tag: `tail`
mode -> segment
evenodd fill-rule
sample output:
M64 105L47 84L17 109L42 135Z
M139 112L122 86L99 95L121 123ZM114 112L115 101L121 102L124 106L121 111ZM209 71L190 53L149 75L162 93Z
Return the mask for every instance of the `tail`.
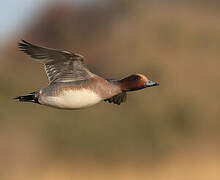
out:
M20 100L18 101L25 102L31 102L40 104L38 100L37 93L38 92L33 92L22 96L18 96L12 99Z

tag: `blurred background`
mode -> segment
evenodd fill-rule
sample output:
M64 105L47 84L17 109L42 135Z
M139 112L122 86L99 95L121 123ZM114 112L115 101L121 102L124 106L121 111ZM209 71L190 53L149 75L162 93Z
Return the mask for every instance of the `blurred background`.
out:
M220 1L196 0L192 1L170 0L135 0L67 0L63 1L45 0L10 0L1 2L0 11L0 136L0 180L40 179L44 180L69 179L89 180L155 179L159 180L212 179L220 179L220 115L219 111L220 103L219 95L220 85L219 59L220 55ZM151 80L161 83L159 87L149 88L133 93L129 93L127 102L119 106L103 102L88 109L71 111L60 110L28 103L20 103L13 101L12 97L34 91L47 85L47 79L42 65L35 61L18 50L17 43L22 39L41 45L77 52L85 56L85 60L91 71L107 78L121 78L135 72L146 74Z

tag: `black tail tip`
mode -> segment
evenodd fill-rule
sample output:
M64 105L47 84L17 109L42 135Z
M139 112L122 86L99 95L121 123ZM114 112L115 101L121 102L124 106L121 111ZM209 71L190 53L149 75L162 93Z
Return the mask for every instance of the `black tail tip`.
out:
M37 96L36 98L34 93L32 93L22 96L17 96L12 99L17 100L21 102L27 102L38 103L39 104Z
M21 96L17 96L12 98L14 100L19 100L19 101L23 98Z

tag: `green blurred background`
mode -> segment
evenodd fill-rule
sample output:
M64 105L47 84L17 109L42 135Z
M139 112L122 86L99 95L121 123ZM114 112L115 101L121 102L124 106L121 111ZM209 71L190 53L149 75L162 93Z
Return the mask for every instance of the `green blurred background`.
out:
M138 0L103 0L65 1L9 0L1 3L0 58L0 180L53 179L90 179L99 180L146 179L171 180L200 179L220 179L220 115L219 111L220 103L219 95L220 85L219 59L220 55L220 3L214 0L208 1L154 0L150 1ZM11 97L31 92L47 85L47 79L42 66L18 50L17 44L20 39L24 39L33 43L54 48L68 50L82 54L91 71L107 78L120 78L136 72L145 74L154 81L159 82L161 86L130 93L126 103L119 106L103 102L88 109L71 111L59 110L34 104L14 102Z

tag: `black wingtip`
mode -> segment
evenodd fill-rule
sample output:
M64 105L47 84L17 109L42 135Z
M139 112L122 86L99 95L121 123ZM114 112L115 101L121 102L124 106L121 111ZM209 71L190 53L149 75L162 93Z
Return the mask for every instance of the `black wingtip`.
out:
M19 43L18 44L18 48L25 53L29 55L30 55L30 54L28 50L29 49L33 46L32 44L22 39L21 39Z
M21 49L25 48L23 47L26 46L26 44L24 40L20 40L18 43L18 47Z
M22 39L18 42L18 47L21 48L31 45L32 44Z
M23 43L28 44L28 42L23 39L22 40L21 38L20 43Z
M25 39L21 39L21 42L25 43L23 44L31 45L31 43L28 43L30 42L23 40Z

